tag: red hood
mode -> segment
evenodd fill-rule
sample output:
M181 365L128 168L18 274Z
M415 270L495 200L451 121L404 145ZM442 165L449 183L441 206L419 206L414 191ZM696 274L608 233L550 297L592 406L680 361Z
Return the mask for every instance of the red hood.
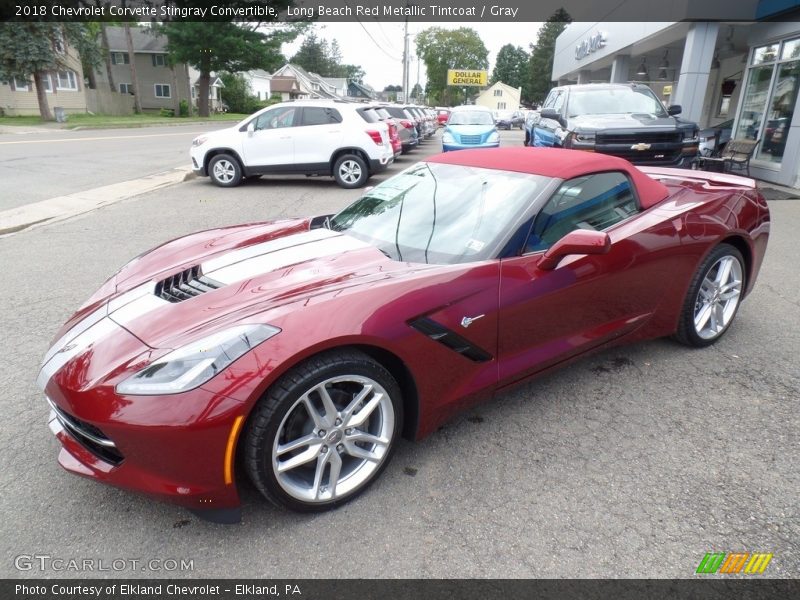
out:
M253 225L209 231L174 240L134 260L116 275L117 292L100 299L103 289L66 324L59 336L89 312L110 300L108 313L112 320L153 348L175 347L198 328L222 327L258 313L300 300L429 268L392 261L377 249L352 237L322 228L309 230L309 220ZM167 301L168 295L159 295L158 283L199 265L203 277L219 287L178 302ZM108 284L103 290L110 292Z

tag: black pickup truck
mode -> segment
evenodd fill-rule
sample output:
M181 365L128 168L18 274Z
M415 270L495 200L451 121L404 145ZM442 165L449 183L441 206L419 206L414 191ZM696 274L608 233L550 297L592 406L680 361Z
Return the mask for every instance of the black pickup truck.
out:
M528 145L540 147L559 147L599 152L624 158L635 164L680 167L688 167L698 153L699 138L697 124L677 118L681 111L681 106L670 106L667 110L648 86L640 84L587 84L556 87L551 90L538 115L530 121L525 141Z

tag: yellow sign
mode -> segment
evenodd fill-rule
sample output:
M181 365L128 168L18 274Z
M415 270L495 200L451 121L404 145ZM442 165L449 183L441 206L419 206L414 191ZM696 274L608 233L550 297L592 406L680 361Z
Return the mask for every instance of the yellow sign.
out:
M488 77L487 76L487 70L467 70L449 69L447 76L447 84L451 86L486 86Z
M671 85L664 85L663 88L662 94L665 96L669 96L672 94L673 86Z

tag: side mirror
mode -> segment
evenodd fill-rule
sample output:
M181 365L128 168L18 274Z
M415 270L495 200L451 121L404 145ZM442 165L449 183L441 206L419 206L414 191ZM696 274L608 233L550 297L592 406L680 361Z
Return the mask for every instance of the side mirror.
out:
M678 115L682 113L682 106L680 105L670 105L668 108L668 113L670 116L674 116Z
M559 112L552 108L545 108L540 111L541 118L554 120L560 122L561 116Z
M605 254L609 252L611 245L610 237L604 232L591 230L577 229L564 236L546 251L538 265L539 270L553 270L563 258L569 255Z
M254 134L255 129L255 125L253 121L251 121L247 126L247 132L248 136L252 137Z

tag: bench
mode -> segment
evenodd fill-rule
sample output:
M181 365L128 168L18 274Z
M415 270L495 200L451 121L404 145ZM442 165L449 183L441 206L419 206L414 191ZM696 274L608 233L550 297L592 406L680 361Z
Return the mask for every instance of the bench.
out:
M750 160L760 140L730 140L722 151L718 157L697 157L696 162L697 168L704 170L720 172L730 172L735 169L745 171L748 177L750 176L749 168Z

